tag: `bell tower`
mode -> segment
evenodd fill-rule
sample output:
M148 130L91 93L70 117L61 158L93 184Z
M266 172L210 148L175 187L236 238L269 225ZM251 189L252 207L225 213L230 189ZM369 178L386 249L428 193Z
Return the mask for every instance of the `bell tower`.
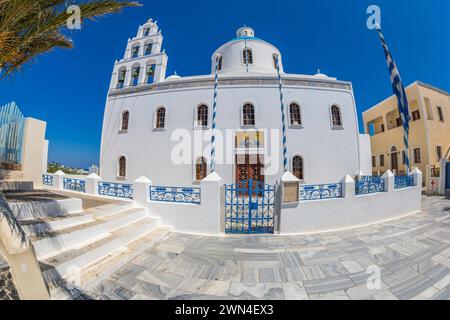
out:
M157 25L157 22L150 19L143 25L139 26L137 34L134 38L128 39L127 45L123 59L115 62L110 88L110 90L115 90L125 88L151 84L161 82L165 80L168 57L162 47L163 37Z

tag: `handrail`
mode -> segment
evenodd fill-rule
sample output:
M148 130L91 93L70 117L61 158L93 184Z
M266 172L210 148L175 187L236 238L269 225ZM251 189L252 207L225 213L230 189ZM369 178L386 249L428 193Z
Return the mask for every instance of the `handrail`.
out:
M41 272L34 248L21 226L13 214L8 204L1 188L0 189L0 253L4 258L8 262L13 279L14 284L21 299L26 300L49 300L50 296L49 292Z

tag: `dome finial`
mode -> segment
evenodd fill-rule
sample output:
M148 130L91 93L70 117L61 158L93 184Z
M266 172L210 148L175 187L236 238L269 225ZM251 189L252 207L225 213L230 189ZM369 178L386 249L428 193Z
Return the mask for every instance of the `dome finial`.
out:
M253 38L255 37L255 33L253 29L251 27L247 27L245 24L244 26L238 29L236 33L237 37L239 38L243 37L248 38Z

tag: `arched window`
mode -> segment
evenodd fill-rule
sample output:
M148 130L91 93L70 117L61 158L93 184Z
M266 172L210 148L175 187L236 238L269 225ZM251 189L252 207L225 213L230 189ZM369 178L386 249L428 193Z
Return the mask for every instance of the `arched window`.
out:
M197 109L197 126L200 127L207 127L208 125L208 106L204 105L200 105Z
M165 124L166 110L164 107L161 107L157 109L156 113L156 117L155 128L158 129L163 129L165 128Z
M253 64L253 59L252 50L248 48L245 48L243 51L243 63L246 64Z
M125 156L121 156L118 161L119 165L118 176L121 178L125 178L126 176L126 160Z
M139 56L139 54L140 46L138 45L136 45L132 47L132 52L131 54L132 58L135 58Z
M132 84L133 86L137 86L139 83L140 67L138 64L137 66L133 66L132 71Z
M300 106L296 103L291 103L289 107L290 119L290 125L295 126L301 126L302 124L301 117Z
M143 31L143 35L144 37L149 36L150 32L150 28L149 27L145 27Z
M199 181L204 179L207 175L207 163L205 158L203 157L201 157L197 159L196 164L196 180Z
M129 111L126 111L122 113L121 130L123 131L127 131L129 127L129 118L130 114Z
M153 44L152 42L148 42L150 43L145 44L144 49L144 55L147 55L145 56L151 55L152 51Z
M149 63L148 65L147 63L146 78L147 78L146 83L148 84L152 84L154 81L154 77L156 66L154 63Z
M218 70L220 71L222 69L223 65L223 58L221 55L218 60Z
M124 87L126 72L126 68L121 68L118 72L118 77L117 88L120 89Z
M300 156L294 156L292 160L292 172L298 179L302 180L304 179L303 166L303 158Z
M340 108L334 105L331 107L331 111L332 123L333 128L341 128L342 126L342 119L341 115Z
M251 104L248 103L243 106L242 112L243 126L255 126L255 113L254 106Z

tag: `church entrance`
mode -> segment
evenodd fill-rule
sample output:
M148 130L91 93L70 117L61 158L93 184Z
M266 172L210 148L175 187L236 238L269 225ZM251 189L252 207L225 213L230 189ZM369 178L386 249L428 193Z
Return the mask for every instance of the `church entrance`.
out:
M398 170L398 158L397 149L394 147L392 147L391 150L391 170L396 170L396 173Z
M263 172L264 164L264 160L262 155L254 154L250 155L246 154L244 155L236 155L235 176L235 183L237 184L252 179L264 183L264 176Z

